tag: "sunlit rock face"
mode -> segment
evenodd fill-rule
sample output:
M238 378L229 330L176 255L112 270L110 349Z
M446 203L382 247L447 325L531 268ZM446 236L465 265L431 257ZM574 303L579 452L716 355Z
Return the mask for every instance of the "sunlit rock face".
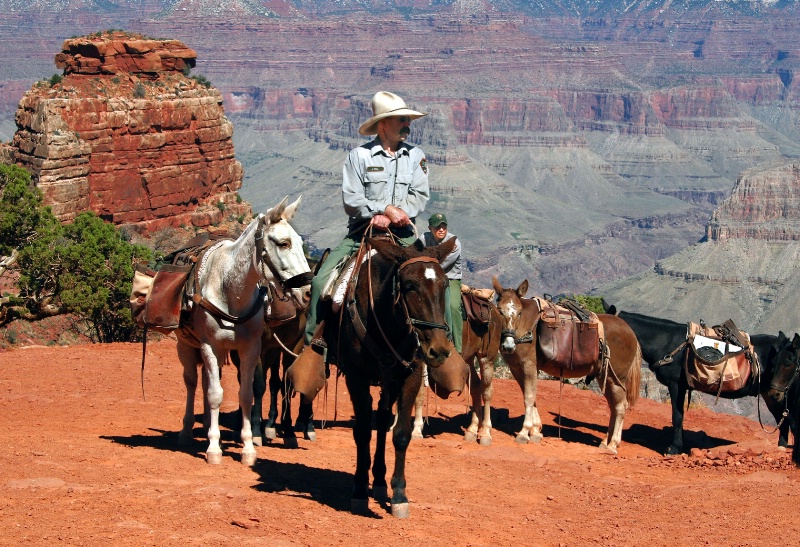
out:
M220 222L224 214L248 212L248 205L237 203L236 191L242 186L243 166L235 159L232 137L234 127L224 114L220 92L186 75L195 63L196 53L177 40L155 40L131 33L111 32L66 40L55 62L64 77L36 83L22 98L16 112L17 131L10 146L14 161L30 170L46 201L60 220L68 221L87 209L116 224L138 224L151 231L166 226L193 225L201 227Z

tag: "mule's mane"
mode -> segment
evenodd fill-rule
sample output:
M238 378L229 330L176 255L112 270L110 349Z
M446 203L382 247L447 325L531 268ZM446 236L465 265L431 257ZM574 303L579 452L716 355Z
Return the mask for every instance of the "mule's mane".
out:
M618 313L619 316L625 315L629 317L635 318L640 321L645 322L651 325L662 328L666 326L675 327L686 328L686 324L667 319L660 318L639 313L620 310Z

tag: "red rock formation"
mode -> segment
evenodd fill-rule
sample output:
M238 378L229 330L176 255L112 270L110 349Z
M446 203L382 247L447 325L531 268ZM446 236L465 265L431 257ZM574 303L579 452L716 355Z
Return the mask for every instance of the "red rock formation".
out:
M195 52L175 40L151 40L138 35L118 32L67 40L56 58L57 67L65 69L61 83L38 82L22 99L15 114L18 130L12 142L14 161L30 170L56 216L66 222L80 212L91 209L114 224L139 224L151 231L165 226L193 225L202 227L222 221L224 216L250 213L249 205L238 203L236 192L241 186L243 169L235 158L232 140L233 127L224 114L220 92L184 75L186 68L194 66Z
M768 240L800 240L800 219L796 213L800 208L800 163L796 162L761 170L751 170L741 174L731 195L713 214L706 229L707 238L714 240L724 240L730 238L748 238Z

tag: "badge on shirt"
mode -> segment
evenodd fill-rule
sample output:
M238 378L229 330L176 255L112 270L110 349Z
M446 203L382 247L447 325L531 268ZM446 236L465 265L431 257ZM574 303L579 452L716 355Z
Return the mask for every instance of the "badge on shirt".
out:
M424 173L427 175L428 171L427 170L427 162L426 158L423 157L419 164Z
M368 166L366 170L368 172L380 172L384 171L384 167L382 166Z

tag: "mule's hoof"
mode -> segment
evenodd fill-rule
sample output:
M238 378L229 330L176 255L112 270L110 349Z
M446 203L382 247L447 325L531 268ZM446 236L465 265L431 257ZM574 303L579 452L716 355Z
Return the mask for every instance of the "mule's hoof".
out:
M185 435L187 434L180 433L178 437L178 443L177 443L179 448L185 448L189 446L193 440L193 436L191 434Z
M206 452L206 460L208 464L214 465L218 465L222 464L222 452L221 451L217 452Z
M351 499L351 513L361 515L369 513L368 503L368 499Z
M411 434L411 438L414 439L421 439L424 437L423 436L422 432L417 430L413 430Z
M263 446L263 443L261 435L254 435L252 441L255 446Z
M515 439L516 444L525 444L530 443L531 439L523 435L517 435Z
M316 442L317 438L317 436L316 431L312 430L308 431L307 429L305 432L304 430L304 438L309 441L314 442Z
M289 437L283 437L283 442L285 447L293 449L298 448L298 442L296 437L292 436L287 436Z
M246 466L250 467L254 466L257 460L257 456L256 452L248 453L243 452L241 456L241 463Z
M404 503L391 504L392 515L393 517L401 519L409 518L410 514L409 502Z
M269 441L275 440L277 437L277 433L275 428L273 427L267 427L269 428L265 428L264 435L265 438Z
M480 446L491 446L492 442L492 437L490 436L481 436L479 442Z
M466 431L464 435L464 441L469 443L473 443L477 441L477 434L473 432L469 431Z
M531 437L530 442L537 444L541 443L541 442L543 439L543 435L539 434L536 434Z
M384 486L372 486L372 497L379 501L388 501L389 497L388 496L388 491L387 486L383 485Z
M778 448L778 450L783 452L787 451L787 448L788 447L779 445Z
M682 453L682 449L683 448L672 445L666 450L665 455L677 455Z
M616 455L618 452L616 448L605 445L606 446L601 445L599 450L603 453L612 455Z

